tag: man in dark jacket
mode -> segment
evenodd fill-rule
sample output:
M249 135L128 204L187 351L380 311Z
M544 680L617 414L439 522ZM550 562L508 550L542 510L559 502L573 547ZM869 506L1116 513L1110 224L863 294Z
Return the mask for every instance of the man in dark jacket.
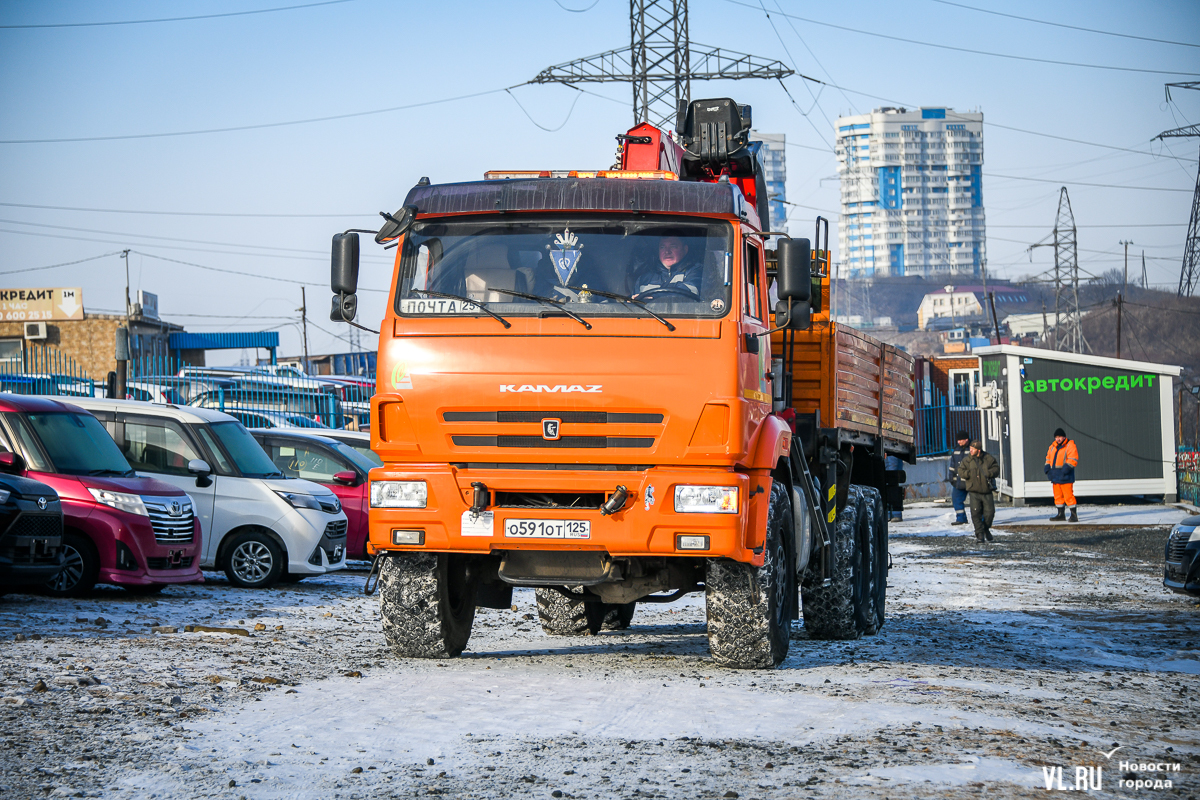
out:
M966 431L959 431L956 435L956 446L951 454L947 479L952 488L952 503L957 516L952 525L964 525L967 521L965 507L967 493L958 474L958 468L962 461L969 453L969 436Z
M984 452L980 441L972 441L969 453L959 464L958 473L969 496L971 514L976 538L979 542L990 542L994 540L990 530L995 514L995 506L993 494L993 481L1000 473L999 464L993 456Z

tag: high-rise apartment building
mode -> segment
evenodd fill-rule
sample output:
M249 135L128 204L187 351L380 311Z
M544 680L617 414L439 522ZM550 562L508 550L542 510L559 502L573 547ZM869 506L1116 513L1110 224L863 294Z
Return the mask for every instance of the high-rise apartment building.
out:
M851 278L914 275L933 277L979 274L986 257L981 172L983 162L982 113L962 113L946 108L923 108L914 111L885 107L863 115L838 118L836 148L841 182L841 222L839 232L841 275Z
M765 169L764 175L770 204L770 226L772 230L786 230L787 213L785 204L786 196L786 143L785 134L773 134L752 132L750 136L751 141L761 141L763 145L761 154Z

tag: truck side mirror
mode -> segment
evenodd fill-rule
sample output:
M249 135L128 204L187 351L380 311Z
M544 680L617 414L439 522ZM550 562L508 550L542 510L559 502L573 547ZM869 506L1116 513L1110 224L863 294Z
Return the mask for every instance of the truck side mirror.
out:
M356 295L359 267L359 236L354 231L334 235L332 243L331 274L331 287L334 294L330 317L332 321L352 321L356 313L357 300Z
M812 289L811 266L811 246L809 240L784 238L777 244L777 289L779 301L775 309L776 327L805 330L811 327L811 301Z

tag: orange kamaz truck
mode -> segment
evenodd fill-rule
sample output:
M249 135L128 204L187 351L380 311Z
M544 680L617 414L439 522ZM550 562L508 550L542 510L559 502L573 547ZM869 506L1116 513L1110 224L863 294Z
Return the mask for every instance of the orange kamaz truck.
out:
M333 237L333 319L354 322L361 232L396 250L388 308L379 333L377 394L372 399L371 445L384 464L370 473L368 552L375 557L367 591L379 590L385 638L401 657L456 657L467 645L477 607L509 609L514 586L535 588L541 622L548 635L583 635L630 624L638 603L663 603L704 592L710 652L717 665L770 669L788 653L790 621L800 618L813 639L850 639L875 633L884 622L888 535L884 497L904 479L902 470L885 471L885 456L913 460L913 376L910 356L831 320L828 223L818 218L814 243L770 230L759 143L749 141L751 108L718 98L683 105L674 134L644 123L619 136L619 161L610 171L490 171L482 181L438 185L422 178L378 232L350 231Z

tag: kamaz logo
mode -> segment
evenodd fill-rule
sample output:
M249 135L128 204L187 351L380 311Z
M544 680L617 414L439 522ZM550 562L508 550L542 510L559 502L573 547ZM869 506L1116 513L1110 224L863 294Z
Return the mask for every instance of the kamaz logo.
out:
M560 384L551 386L543 384L535 385L526 384L522 385L508 384L500 384L500 393L602 393L602 385L566 385Z

